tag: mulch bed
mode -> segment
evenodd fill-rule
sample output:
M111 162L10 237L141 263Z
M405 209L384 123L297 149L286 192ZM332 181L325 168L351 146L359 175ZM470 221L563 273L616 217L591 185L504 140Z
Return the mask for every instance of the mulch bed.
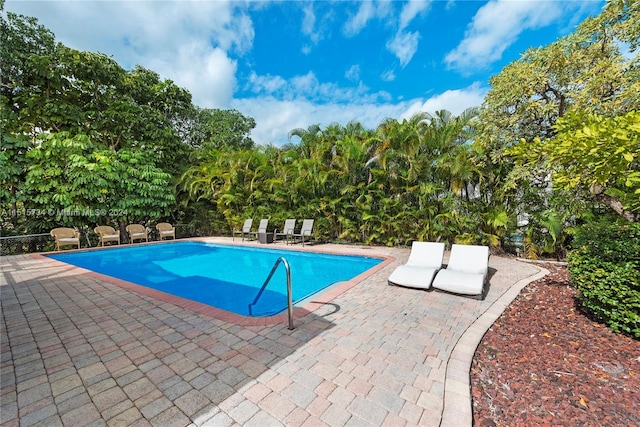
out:
M471 379L474 419L474 426L636 426L640 425L640 341L624 335L613 333L605 326L592 321L580 310L575 299L576 291L571 285L566 267L546 264L544 268L550 271L549 275L528 285L487 332L476 351L471 370Z

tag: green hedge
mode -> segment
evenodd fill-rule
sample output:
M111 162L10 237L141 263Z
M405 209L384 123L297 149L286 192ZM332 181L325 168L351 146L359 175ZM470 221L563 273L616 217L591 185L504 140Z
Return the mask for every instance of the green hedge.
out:
M580 227L575 233L574 248L568 255L568 267L573 283L579 291L578 300L597 320L606 324L614 331L628 334L636 338L640 338L640 223L631 223L622 225L594 223Z

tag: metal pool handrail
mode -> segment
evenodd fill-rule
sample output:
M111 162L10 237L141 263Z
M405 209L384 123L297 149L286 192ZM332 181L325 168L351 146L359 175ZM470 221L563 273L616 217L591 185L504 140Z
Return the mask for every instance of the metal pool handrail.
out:
M275 272L280 263L282 262L285 268L286 272L287 287L288 307L288 320L289 324L288 329L293 330L294 329L293 322L293 314L292 291L292 286L290 268L289 264L284 257L280 257L275 263L269 275L265 281L253 302L248 306L249 314L252 314L252 307L258 300L262 294Z

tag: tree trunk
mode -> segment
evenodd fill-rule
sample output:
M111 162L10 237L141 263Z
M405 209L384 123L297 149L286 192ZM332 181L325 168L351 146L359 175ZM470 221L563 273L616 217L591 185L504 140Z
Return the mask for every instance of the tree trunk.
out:
M618 200L604 193L600 192L599 193L595 192L594 195L596 201L605 205L612 209L617 213L630 222L636 222L640 221L640 214L631 212L624 209L622 203Z

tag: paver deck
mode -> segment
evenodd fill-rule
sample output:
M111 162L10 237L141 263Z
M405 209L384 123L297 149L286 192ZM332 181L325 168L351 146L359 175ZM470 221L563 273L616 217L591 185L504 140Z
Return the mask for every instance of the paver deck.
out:
M389 286L386 279L394 268L408 259L409 249L322 244L295 249L388 256L388 265L337 295L296 309L295 330L288 330L286 321L269 325L250 325L217 318L170 299L159 299L82 269L28 255L0 257L3 276L0 289L2 307L0 377L0 423L4 426L202 426L436 426L463 426L472 424L469 370L474 351L486 330L527 283L544 275L545 271L533 265L502 257L490 257L490 289L484 301L438 292ZM215 238L210 241L230 243L231 239Z

